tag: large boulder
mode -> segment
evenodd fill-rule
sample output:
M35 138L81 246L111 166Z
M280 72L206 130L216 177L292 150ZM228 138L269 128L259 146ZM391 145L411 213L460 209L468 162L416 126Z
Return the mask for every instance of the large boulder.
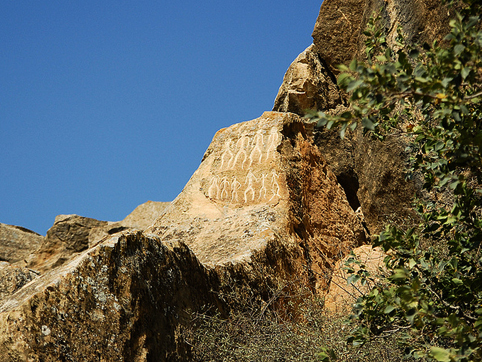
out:
M187 244L203 264L210 268L230 265L237 270L244 270L246 280L258 278L256 266L263 259L261 270L267 262L272 268L272 275L266 274L264 278L274 277L283 279L295 277L306 280L315 291L326 289L332 264L354 247L365 241L364 229L347 200L344 192L313 142L311 129L307 127L299 116L290 113L266 112L260 118L218 131L205 154L201 164L181 193L171 204L166 211L147 231L158 235L163 240L181 241Z
M326 110L331 109L342 103L343 97L336 83L336 79L327 68L325 63L319 56L314 49L314 45L311 45L295 59L288 69L285 75L274 104L273 110L281 112L290 112L298 114L302 114L307 110L315 109L318 110Z
M199 310L204 304L213 303L207 274L189 249L183 243L166 243L152 236L148 237L137 231L113 236L106 240L77 254L60 266L40 276L0 303L0 362L27 361L151 361L188 360L188 346L182 339L182 326L190 322L190 310Z
M118 222L114 222L102 221L77 215L58 215L55 220L54 224L47 232L46 236L37 250L27 258L29 267L43 273L62 264L74 255L85 250L104 239L118 232L125 231L130 229L143 230L152 224L163 212L169 203L149 201L138 206L124 219Z
M40 246L43 241L44 237L30 230L17 226L0 223L0 261L5 261L11 263L15 263L21 261L23 261Z

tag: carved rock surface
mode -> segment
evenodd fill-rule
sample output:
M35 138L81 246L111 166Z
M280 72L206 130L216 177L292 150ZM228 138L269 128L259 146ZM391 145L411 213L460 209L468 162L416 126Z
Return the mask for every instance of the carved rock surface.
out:
M290 257L276 263L289 263L292 269L297 270L299 277L306 276L315 290L325 288L330 264L364 241L363 227L347 201L343 189L337 184L335 176L326 168L326 164L312 140L311 130L307 130L301 118L292 113L266 112L260 118L218 131L205 154L201 164L181 193L148 231L159 235L161 239L185 242L204 265L214 268L218 266L232 265L248 269L260 255L267 255L273 245L281 245ZM283 275L282 267L278 268Z
M44 237L32 231L21 227L0 223L0 261L6 261L10 263L14 263L25 259L40 246L44 238Z
M152 226L145 231L124 231L109 235L109 228L114 224L72 215L58 217L47 237L49 241L39 254L41 275L25 268L8 271L10 279L25 276L17 285L10 283L11 288L0 303L0 361L156 361L189 360L189 349L182 336L182 330L190 321L192 311L202 311L203 306L210 305L221 311L231 307L224 295L234 290L242 290L267 302L273 290L281 290L287 295L307 286L313 293L324 293L335 262L365 240L363 227L312 140L312 132L297 115L291 113L265 112L262 117L221 130L216 134L199 167L181 193L162 213ZM48 255L48 245L54 245L52 255ZM98 230L107 234L99 239Z

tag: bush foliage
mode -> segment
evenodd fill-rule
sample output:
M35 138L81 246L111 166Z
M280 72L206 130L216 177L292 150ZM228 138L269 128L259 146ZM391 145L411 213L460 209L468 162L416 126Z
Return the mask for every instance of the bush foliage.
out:
M357 326L349 339L354 345L362 345L375 338L384 338L397 333L399 341L405 344L408 355L441 361L471 361L482 360L482 210L482 36L480 17L481 1L465 0L450 25L450 32L443 42L420 46L406 44L401 29L394 45L389 47L376 18L370 20L366 32L366 62L352 61L349 67L340 66L339 84L350 96L350 108L339 115L329 115L322 112L312 113L309 117L323 127L340 127L340 137L361 125L366 133L383 140L389 134L398 134L410 140L409 150L412 155L408 169L408 176L418 173L424 176L424 188L427 196L417 207L422 219L421 226L405 230L390 225L376 238L375 245L383 247L388 256L385 261L387 273L370 292L357 300L354 310ZM360 270L357 279L370 278L366 271ZM438 201L435 195L443 195L443 202Z

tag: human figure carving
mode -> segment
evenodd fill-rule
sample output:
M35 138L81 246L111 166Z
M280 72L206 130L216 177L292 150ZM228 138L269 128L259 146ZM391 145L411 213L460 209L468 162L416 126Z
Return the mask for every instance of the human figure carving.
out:
M271 183L272 185L272 191L273 195L270 199L269 201L273 200L276 197L281 197L280 192L279 180L279 176L273 169L271 177L272 177Z
M231 150L232 139L228 139L225 143L224 147L224 151L221 157L221 170L223 169L225 162L227 165L228 168L229 166L229 165L233 160L234 155Z
M231 184L231 190L232 194L231 201L234 202L238 202L238 191L241 187L241 185L240 183L235 176L234 176L233 180Z
M246 136L242 136L237 142L236 145L237 153L234 159L234 161L232 165L228 165L231 167L229 168L233 168L238 164L238 160L242 155L243 159L243 160L241 164L241 169L244 169L244 163L246 162L247 158L247 149L249 146L250 139Z
M251 191L251 201L254 201L255 196L254 183L255 182L258 180L250 170L247 175L245 183L247 184L247 186L244 193L244 197L246 204L248 201L248 195Z
M264 138L262 133L263 131L262 130L258 130L254 137L254 143L255 145L252 150L249 157L250 161L249 166L250 168L255 158L259 158L258 162L261 163L262 159L262 152L264 145ZM259 155L258 157L256 156Z
M221 181L221 186L220 184L221 189L220 198L222 200L229 197L229 182L227 179L227 177L223 177Z
M265 199L267 196L266 179L268 176L268 174L262 174L261 177L261 186L259 194L259 200Z
M270 133L268 137L268 143L266 156L266 160L268 160L277 148L279 140L279 136L280 136L276 127L272 127L274 128L271 128Z
M219 179L216 175L211 181L211 184L208 190L208 194L209 198L213 199L214 198L219 199Z

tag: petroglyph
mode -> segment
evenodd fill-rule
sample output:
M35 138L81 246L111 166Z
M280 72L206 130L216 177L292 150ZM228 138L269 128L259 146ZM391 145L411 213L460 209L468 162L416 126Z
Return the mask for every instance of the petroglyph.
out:
M266 202L276 202L283 193L277 168L273 168L276 163L271 163L278 157L277 148L282 138L277 127L260 125L259 129L253 126L241 125L235 132L235 136L224 138L220 142L221 146L211 167L211 176L204 179L203 186L206 197L229 204L238 205Z
M274 152L277 148L279 142L279 138L280 136L276 127L273 127L270 132L269 136L268 137L268 145L266 155L266 160L269 160L272 155L274 155Z
M238 162L241 156L243 157L243 160L241 164L241 169L244 169L244 164L248 158L247 154L247 150L249 146L250 141L249 137L245 136L243 136L237 141L236 146L237 153L234 159L233 165L229 165L229 168L233 168L238 165Z
M233 202L237 202L239 201L238 196L238 191L241 187L242 186L239 182L235 176L234 176L233 180L231 184L231 190L232 194L231 201Z
M272 188L273 196L271 197L269 201L271 201L276 197L280 198L281 197L280 192L279 177L277 173L273 170L272 173L272 179L271 184L272 182Z
M246 178L246 182L245 182L247 185L244 194L244 198L245 202L248 202L248 195L251 191L252 196L251 201L254 201L255 195L256 193L253 185L256 180L257 182L257 179L251 171L249 171L247 176Z
M251 167L255 159L258 159L258 163L261 163L263 154L264 142L262 130L258 130L256 134L255 133L254 142L255 146L253 147L249 157L250 160L249 167Z
M216 175L211 181L211 184L208 190L208 195L211 199L215 198L219 199L219 179Z
M223 169L225 163L226 163L228 168L234 158L234 154L232 153L231 148L232 141L233 140L229 139L225 142L224 149L223 147L224 151L221 157L221 164L220 168Z
M227 177L223 177L221 181L221 191L220 198L221 200L225 199L229 197L229 189L230 187L229 182L227 179Z
M268 193L266 186L266 179L268 175L266 174L262 174L261 177L261 187L259 191L259 199L260 201L266 198L267 196L267 191Z

